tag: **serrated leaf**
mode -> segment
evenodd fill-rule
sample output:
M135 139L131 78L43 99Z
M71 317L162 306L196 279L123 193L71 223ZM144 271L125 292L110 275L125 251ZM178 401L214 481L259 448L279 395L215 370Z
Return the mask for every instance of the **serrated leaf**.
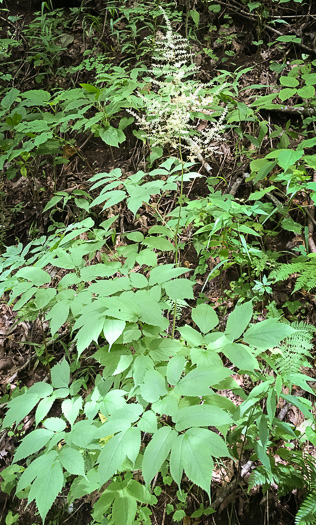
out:
M152 410L149 410L145 412L140 420L137 425L139 429L143 432L154 434L157 430L157 418L155 414Z
M304 152L303 150L299 151L287 150L281 150L278 155L277 162L285 172L290 166L294 165L302 156L303 156Z
M221 348L221 352L240 370L254 371L254 370L259 368L258 362L254 356L250 352L248 348L244 345L237 343L233 343L226 345Z
M219 322L218 316L214 310L210 305L204 303L199 305L195 308L193 308L191 316L193 320L197 325L201 331L201 332L206 333L212 330Z
M171 472L176 471L178 476L179 470L182 468L186 473L189 479L206 491L210 498L210 487L212 475L212 471L214 466L211 454L211 448L208 439L208 435L209 431L205 429L190 429L183 435L178 437L172 446L172 450L170 460L170 464L173 465ZM174 449L175 450L175 455L180 465L174 465L175 462L173 454ZM176 451L179 446L181 440L181 457Z
M64 415L69 422L71 426L73 425L75 421L78 416L79 412L82 407L83 401L81 397L76 398L78 399L65 399L62 404L62 411Z
M61 388L68 387L70 379L70 368L68 363L64 358L61 363L57 363L51 370L51 378L52 386L55 388Z
M156 284L163 284L163 283L186 273L189 270L186 268L175 268L173 264L167 264L165 265L161 265L154 268L150 271L149 285L152 286Z
M157 401L161 397L167 394L167 390L165 380L163 376L156 370L150 368L145 374L144 378L143 383L140 388L141 396L147 401L151 403Z
M71 448L66 445L64 445L61 450L59 455L60 461L65 470L69 473L73 475L78 475L83 476L85 475L84 460L82 455L77 449Z
M269 348L272 348L280 343L280 341L296 332L291 326L284 323L281 323L275 319L267 319L251 326L244 335L244 341L250 345L255 347L261 350L265 350Z
M39 512L44 523L44 521L48 512L58 495L61 491L64 483L64 478L61 465L57 460L46 470L41 472L36 478L31 487L28 499L29 502L35 499Z
M211 392L210 387L219 383L224 379L230 376L232 372L224 367L201 368L197 368L188 373L175 387L175 393L185 396L208 396Z
M137 503L135 498L129 495L127 491L121 491L115 499L113 504L112 511L113 522L117 524L132 525L134 521L137 509Z
M125 459L130 448L130 440L132 436L132 428L128 429L118 433L105 443L99 455L99 467L98 469L101 485L110 479L121 468L122 464Z
M7 406L9 409L3 421L2 426L4 428L11 427L14 423L19 424L22 419L24 419L40 400L40 397L35 394L28 393L17 397L10 401Z
M230 415L228 414L222 409L216 406L204 404L202 405L194 405L182 408L173 416L173 420L176 424L176 430L180 432L190 427L211 426L220 427L227 424L230 425L233 421Z
M120 336L123 332L127 322L115 319L106 319L104 322L103 329L103 333L109 344L109 350L113 344Z
M133 479L127 484L126 491L134 498L138 501L145 504L149 504L153 505L153 504L157 503L157 498L149 492L147 488L145 486Z
M38 405L35 415L35 420L36 426L44 419L50 410L56 398L52 397L45 397L47 398L42 399Z
M163 463L166 459L171 449L172 444L176 436L176 432L169 427L165 426L157 430L145 450L142 465L142 472L146 485L149 485L154 476L158 473Z
M251 319L253 312L252 301L239 305L235 307L235 308L228 318L226 327L225 334L229 339L233 341L239 338L247 327Z
M62 300L57 302L46 315L46 320L50 320L50 326L51 334L54 335L68 319L69 311L69 305L70 307L69 301L65 300L65 301Z
M45 429L36 429L25 437L19 447L18 447L14 456L14 462L20 461L20 460L25 458L38 451L45 446L54 434L52 431Z

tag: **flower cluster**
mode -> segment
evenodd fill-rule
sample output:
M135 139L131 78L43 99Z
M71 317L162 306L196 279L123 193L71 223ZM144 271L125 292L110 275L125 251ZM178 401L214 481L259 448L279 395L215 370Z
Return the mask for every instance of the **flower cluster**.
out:
M188 41L179 35L173 33L170 22L163 8L160 7L167 26L166 35L159 35L156 44L157 48L151 70L150 82L153 87L148 95L138 94L142 102L144 112L141 117L133 111L128 110L135 118L139 126L146 134L152 146L162 146L169 145L174 149L183 148L187 149L192 160L196 158L201 159L203 153L209 155L217 149L216 143L222 139L219 133L224 129L223 122L227 112L225 109L217 122L210 122L206 129L198 131L194 122L194 112L204 113L206 117L213 112L212 107L214 98L224 86L210 94L209 89L212 82L204 85L188 79L198 68L193 64L187 64L192 55L189 52Z

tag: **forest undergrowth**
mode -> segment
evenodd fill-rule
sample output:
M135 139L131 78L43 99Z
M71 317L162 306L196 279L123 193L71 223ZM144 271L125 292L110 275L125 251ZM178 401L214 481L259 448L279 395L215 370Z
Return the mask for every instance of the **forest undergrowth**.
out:
M0 1L0 101L0 297L0 373L3 386L0 401L1 523L106 525L159 524L281 524L312 525L316 523L315 335L316 241L316 135L316 83L315 8L312 1L207 0L170 2L157 0L16 2Z

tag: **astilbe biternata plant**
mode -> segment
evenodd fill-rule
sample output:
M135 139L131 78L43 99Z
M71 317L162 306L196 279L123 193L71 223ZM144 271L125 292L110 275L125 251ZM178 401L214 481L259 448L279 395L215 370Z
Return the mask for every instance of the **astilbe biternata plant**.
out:
M173 150L180 150L180 157L182 149L188 150L190 160L201 159L203 153L208 156L218 150L217 142L222 140L220 133L224 128L223 122L228 109L224 108L218 121L210 122L207 128L199 132L194 125L194 113L200 112L204 114L207 120L214 111L214 99L225 86L224 84L211 92L210 87L214 81L204 84L187 79L193 74L198 71L198 67L188 62L193 57L189 50L189 43L185 38L173 32L170 22L163 8L160 7L167 26L167 30L165 35L159 32L156 42L156 53L152 64L150 81L152 88L147 95L137 92L143 104L143 113L141 117L132 110L128 110L135 118L139 126L145 133L152 147L169 145Z

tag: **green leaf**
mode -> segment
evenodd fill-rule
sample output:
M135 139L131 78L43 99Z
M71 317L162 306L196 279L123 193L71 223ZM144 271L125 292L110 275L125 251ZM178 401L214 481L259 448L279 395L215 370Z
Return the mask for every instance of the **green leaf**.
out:
M165 426L158 429L153 436L150 442L147 446L144 453L142 465L142 472L146 485L149 485L154 476L158 473L163 463L166 459L176 436L176 432L169 427Z
M138 501L144 504L148 504L153 505L157 503L157 499L155 496L151 494L145 486L133 479L127 484L126 491L134 498Z
M13 399L8 403L7 408L9 409L3 421L2 426L4 428L11 427L15 423L18 425L22 419L24 419L35 406L39 402L40 398L38 395L29 393L28 392L25 394L17 397Z
M192 313L191 315L193 320L197 325L201 331L201 332L206 333L210 331L218 325L219 321L218 317L216 313L213 308L209 305L204 303L199 305L195 308L192 309Z
M223 367L201 368L197 368L189 372L175 387L175 393L185 396L208 396L211 392L209 387L219 383L224 379L230 376L232 372L222 366Z
M156 284L160 285L187 272L189 270L186 268L175 268L173 264L168 264L164 265L160 265L152 269L150 273L149 284L150 286L154 286Z
M281 323L275 319L271 318L253 325L248 329L244 335L244 341L250 345L255 347L261 350L265 350L269 348L272 348L278 345L280 341L296 332L297 331L287 324Z
M211 454L211 447L208 441L209 435L209 431L205 429L189 429L185 434L178 436L172 445L172 449L170 459L170 464L171 474L179 486L181 479L183 469L191 481L205 490L210 498L210 487L212 475L212 471L214 466Z
M55 388L61 388L68 387L70 379L70 368L68 363L64 358L61 363L57 363L51 370L51 378L52 386Z
M46 445L51 438L54 434L52 431L44 429L36 429L25 437L20 445L17 449L13 461L15 462L19 461L37 452Z
M24 278L30 281L34 284L38 286L39 286L50 283L51 279L50 275L45 271L39 268L35 267L23 267L25 268L22 268L16 273L16 277Z
M47 397L41 400L36 410L35 416L35 420L36 426L44 419L50 410L55 400L55 399L52 395L51 397Z
M295 233L299 235L301 234L303 226L300 224L294 221L291 217L286 217L288 218L284 218L281 222L281 224L284 230L290 231Z
M157 401L163 396L167 394L167 390L164 377L156 370L150 368L145 374L144 378L143 383L140 388L141 396L147 401L151 403Z
M158 237L152 236L148 236L143 242L143 244L153 249L157 249L161 251L174 251L175 249L172 243L167 239L163 236L156 236Z
M302 156L304 153L304 151L296 151L285 149L287 150L279 150L277 161L277 162L284 170L285 172L290 166L295 165L295 164Z
M130 428L121 432L120 432L106 442L101 451L99 457L99 467L98 469L101 486L107 481L118 471L119 471L124 461L130 450L133 439L137 439L137 445L139 450L140 443L139 434L134 434L134 431L139 429Z
M110 126L106 129L100 128L99 132L100 136L100 137L106 144L111 146L118 147L120 143L124 142L125 138L126 138L125 135L122 130Z
M9 110L12 105L16 100L20 92L17 88L11 88L8 93L4 96L1 102L1 107L5 109L5 110Z
M198 12L198 11L191 9L190 11L190 15L192 18L196 27L200 26L199 25L200 15Z
M180 432L185 429L192 427L209 426L213 426L220 427L224 425L230 425L233 421L229 414L219 407L205 404L201 405L194 405L182 408L173 416L173 420L176 424L176 430Z
M252 317L253 313L252 301L250 301L237 306L229 316L227 322L225 333L226 337L233 341L239 338L247 327Z
M50 326L51 334L54 335L68 319L69 312L70 302L66 300L62 300L57 302L46 315L45 319L50 321Z
M186 279L174 279L174 280L167 282L162 285L165 290L168 297L174 300L192 299L194 298L193 294L193 290L194 282L190 281Z
M103 333L109 344L109 350L113 344L120 336L123 332L127 322L115 319L106 319L104 322L103 329Z
M221 348L221 352L240 370L254 371L254 370L259 368L258 362L254 356L250 352L248 348L244 345L236 343L232 343Z
M301 97L307 99L314 98L315 94L315 89L314 87L310 85L307 85L299 89L297 89L297 94Z
M33 483L29 493L28 500L30 502L35 499L39 512L44 523L44 521L48 512L58 495L61 491L64 483L64 478L62 468L59 462L55 461L45 471L41 471Z
M118 496L115 498L114 503L112 509L112 515L113 523L118 524L131 525L135 523L134 521L137 509L137 503L135 498L131 496L124 490L120 492Z
M65 421L60 418L56 417L52 417L46 419L43 424L48 430L56 432L61 432L66 428L66 424Z
M69 398L71 399L65 399L62 403L62 411L64 415L69 422L71 426L73 425L75 421L79 414L79 412L82 407L83 401L81 397L76 398L78 399Z
M297 90L293 88L285 88L280 91L278 95L282 102L283 102L291 97L296 94Z
M73 475L85 476L84 461L82 454L77 449L71 448L66 445L64 445L61 449L59 456L61 464L67 472Z
M143 432L154 434L157 430L157 418L155 414L152 410L147 410L143 415L137 425L139 429Z
M172 385L176 385L180 379L181 376L186 362L185 356L181 355L179 355L171 358L168 363L167 368L167 379L168 383Z
M185 326L178 329L183 339L187 341L189 345L194 346L201 346L204 344L204 340L202 335L199 332L188 325Z
M285 86L286 87L296 87L299 85L299 81L296 78L288 76L281 76L279 80L280 80L281 85Z

